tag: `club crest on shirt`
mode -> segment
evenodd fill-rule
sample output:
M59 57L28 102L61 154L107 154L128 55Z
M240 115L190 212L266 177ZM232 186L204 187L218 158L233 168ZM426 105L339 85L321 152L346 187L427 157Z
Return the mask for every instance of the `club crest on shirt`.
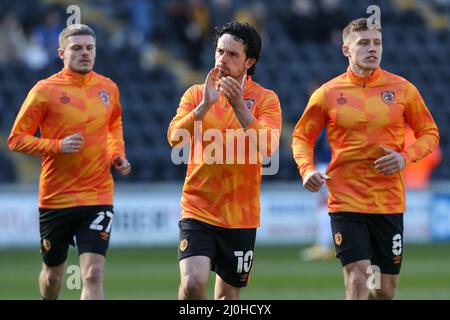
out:
M387 104L392 104L395 100L395 92L393 91L382 91L381 94L382 100Z
M106 106L110 105L109 104L109 92L105 91L99 91L99 93L98 93L102 103Z
M341 94L340 92L340 96L336 101L339 105L343 105L347 103L347 98L344 97L342 92Z
M70 99L67 95L67 93L63 91L61 94L60 98L60 102L63 104L67 104L70 103Z
M252 99L244 99L245 104L247 108L247 109L251 110L254 104L254 101L256 100Z

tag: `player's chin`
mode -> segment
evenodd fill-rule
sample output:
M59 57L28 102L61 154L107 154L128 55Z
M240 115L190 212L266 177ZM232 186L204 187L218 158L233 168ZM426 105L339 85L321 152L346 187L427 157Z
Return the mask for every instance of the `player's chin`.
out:
M75 71L79 73L84 74L88 73L92 71L93 67L92 65L80 65L82 66L78 66Z
M376 62L366 62L363 64L364 68L364 69L368 70L372 70L372 71L376 70L379 66L380 65L378 61Z

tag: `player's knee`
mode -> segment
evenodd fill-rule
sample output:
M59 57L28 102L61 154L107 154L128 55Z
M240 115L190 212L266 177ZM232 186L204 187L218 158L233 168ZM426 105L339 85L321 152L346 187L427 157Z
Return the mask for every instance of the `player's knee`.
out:
M61 275L57 273L52 273L48 272L45 274L45 278L47 286L52 287L56 287L60 285L62 278L62 276Z
M45 282L46 286L51 287L55 287L59 286L62 280L62 276L65 269L57 267L52 267L44 266L41 272L40 276Z
M94 284L98 284L102 283L103 277L103 268L100 266L92 265L87 268L86 272L84 272L83 277L83 282L85 283Z
M396 288L396 284L394 283L390 283L387 285L381 286L381 288L373 291L373 296L374 294L375 299L382 300L390 300L394 299Z
M198 277L194 276L187 276L182 283L182 289L186 297L191 298L202 296L204 291L206 290L206 286L207 284Z
M347 286L351 288L353 292L354 291L358 291L367 290L367 287L366 278L365 274L357 270L356 270L352 272L351 272L348 279Z

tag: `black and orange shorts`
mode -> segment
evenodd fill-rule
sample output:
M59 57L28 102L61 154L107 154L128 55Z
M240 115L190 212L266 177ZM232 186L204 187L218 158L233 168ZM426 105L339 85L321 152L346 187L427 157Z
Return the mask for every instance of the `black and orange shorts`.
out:
M109 205L101 205L97 206L82 206L58 209L39 208L39 217L41 244L41 253L45 264L49 266L57 266L63 263L67 258L69 245L76 246L80 255L86 252L93 253L97 253L105 256L109 245L109 240L111 232L113 216L113 206Z
M208 224L195 219L182 219L179 223L179 242L178 253L179 261L192 256L206 256L210 258L211 262L211 270L221 277L225 282L235 287L241 288L247 285L253 261L253 256L256 237L256 228L242 229L232 229L219 227Z
M337 212L335 213L330 213L332 230L336 252L336 257L340 259L342 266L361 260L370 260L372 265L379 266L381 273L389 274L399 274L402 262L403 246L403 214L376 214L345 212Z

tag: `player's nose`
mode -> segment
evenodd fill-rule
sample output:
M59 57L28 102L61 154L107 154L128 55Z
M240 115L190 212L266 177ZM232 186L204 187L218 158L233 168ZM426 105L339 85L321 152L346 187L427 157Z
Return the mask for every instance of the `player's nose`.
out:
M376 47L372 41L369 46L369 52L376 52Z
M226 64L228 60L227 58L227 54L225 53L224 53L218 57L220 58L218 59L221 64Z

